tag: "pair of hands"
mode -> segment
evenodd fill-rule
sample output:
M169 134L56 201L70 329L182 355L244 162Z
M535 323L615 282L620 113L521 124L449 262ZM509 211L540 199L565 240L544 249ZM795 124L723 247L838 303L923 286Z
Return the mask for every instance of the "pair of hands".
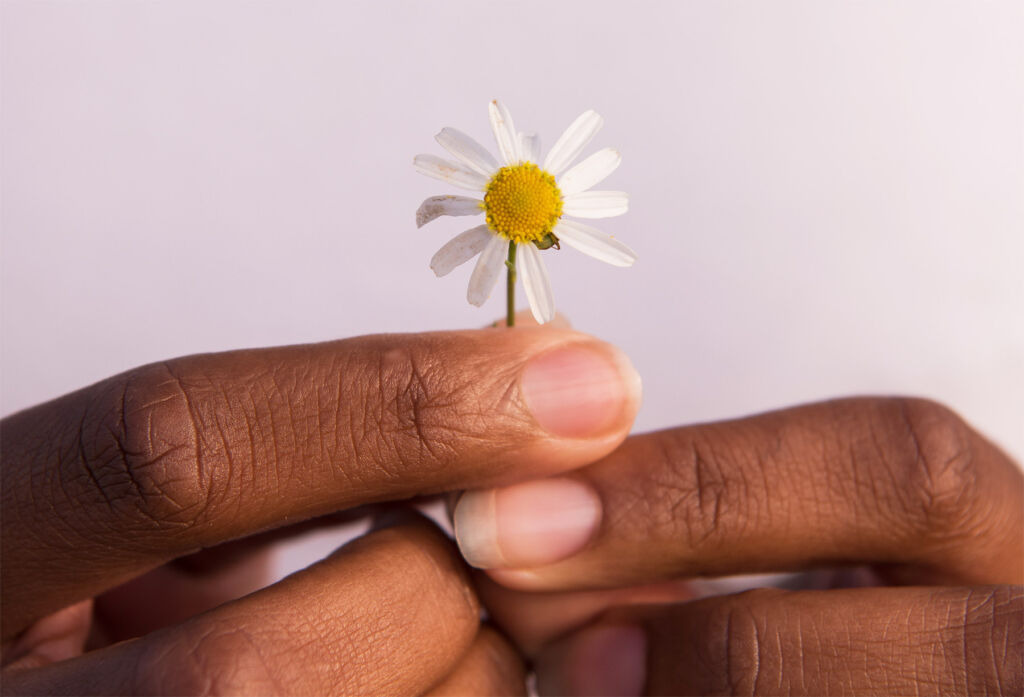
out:
M639 402L639 379L617 349L563 327L525 328L368 337L324 344L188 357L134 370L3 421L2 630L5 692L84 694L522 694L526 656L538 669L541 692L593 694L689 693L1021 693L1024 596L1014 585L1023 581L1024 478L1012 462L949 411L929 402L895 399L842 400L747 418L626 438ZM280 583L261 589L271 542L322 521L361 514L367 505L467 489L453 509L461 553L487 573L469 570L453 545L425 519L395 511L378 517L372 532ZM693 600L693 587L675 578L858 565L895 587L755 592ZM480 620L481 600L500 632Z

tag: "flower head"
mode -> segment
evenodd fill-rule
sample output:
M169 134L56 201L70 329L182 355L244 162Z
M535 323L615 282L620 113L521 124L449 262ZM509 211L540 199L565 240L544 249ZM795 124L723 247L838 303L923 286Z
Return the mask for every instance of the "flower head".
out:
M497 144L501 162L472 138L452 128L444 128L435 138L458 162L427 155L416 155L413 166L421 173L478 193L482 198L447 195L430 197L420 205L416 217L418 228L443 215L458 216L485 214L485 223L461 233L442 247L432 258L430 266L439 277L474 257L480 256L470 280L467 296L470 303L480 307L489 297L504 267L508 266L510 319L516 267L521 273L532 313L540 324L554 319L555 309L548 276L539 251L564 244L615 266L630 266L636 259L635 253L620 242L584 223L564 219L563 216L592 219L621 215L628 210L628 195L619 191L589 191L617 168L622 156L611 148L602 149L569 168L600 128L604 120L594 111L586 111L569 126L541 162L538 137L517 132L507 109L495 100L489 104L490 122Z

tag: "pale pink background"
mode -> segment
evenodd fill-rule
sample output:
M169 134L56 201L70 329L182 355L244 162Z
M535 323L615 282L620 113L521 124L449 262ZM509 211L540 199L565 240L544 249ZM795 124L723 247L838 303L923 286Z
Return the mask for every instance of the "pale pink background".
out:
M951 405L1019 457L1024 455L1024 56L1024 4L1017 2L480 2L55 2L3 0L2 8L2 413L8 413L142 363L186 353L329 339L363 333L479 326L503 313L499 296L479 311L463 301L469 267L437 281L426 265L434 250L468 223L454 218L416 230L412 214L423 197L450 190L412 172L413 154L441 151L431 138L445 124L460 128L490 144L485 103L497 95L509 104L519 126L539 131L547 145L585 107L600 110L607 124L593 146L615 145L625 160L606 186L632 192L632 211L603 226L636 249L641 259L632 270L614 269L570 251L546 254L558 305L580 327L625 347L646 381L638 430L731 416L854 392L928 395Z

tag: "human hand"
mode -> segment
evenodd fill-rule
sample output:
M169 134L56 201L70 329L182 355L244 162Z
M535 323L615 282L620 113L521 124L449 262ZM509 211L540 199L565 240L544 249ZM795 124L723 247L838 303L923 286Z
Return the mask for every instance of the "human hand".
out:
M536 659L542 694L1021 694L1024 689L1024 593L1019 585L1024 581L1024 476L1010 459L945 408L924 400L850 399L795 408L734 421L681 428L634 437L606 459L566 476L463 495L453 515L463 554L505 587L483 580L479 590L494 619ZM666 579L857 565L870 565L873 581L890 587L787 591L772 589L693 600L693 587Z
M232 554L242 554L228 583L219 578L200 603L178 605L165 586L148 587L151 622L137 622L128 636L139 637L82 654L91 619L90 599L171 560L256 533L358 506L463 488L503 484L577 467L611 452L626 436L639 402L638 381L627 361L609 345L567 330L525 327L512 332L501 330L365 337L332 343L188 357L139 368L2 421L3 690L10 693L401 693L507 687L521 668L492 631L480 628L475 596L443 539L419 523L378 531L290 578L235 601L249 541L232 543Z

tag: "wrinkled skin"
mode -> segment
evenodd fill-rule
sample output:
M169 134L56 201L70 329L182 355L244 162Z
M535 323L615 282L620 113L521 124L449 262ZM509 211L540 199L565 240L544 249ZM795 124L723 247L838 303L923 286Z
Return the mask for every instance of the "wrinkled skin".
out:
M595 424L573 423L583 432L565 436L543 429L524 398L520 373L538 357L572 350L614 367L620 359L615 348L564 328L521 328L411 335L371 336L324 344L192 356L143 367L9 417L2 424L3 487L2 570L3 691L10 694L403 694L524 693L524 663L503 637L480 621L480 606L465 565L450 541L423 519L378 521L376 528L315 565L265 589L269 542L315 525L365 513L369 505L460 489L506 483L582 466L609 453L626 437L639 401L638 385L614 392L620 398Z
M640 395L627 389L618 415L562 437L537 425L519 378L532 358L568 345L610 357L614 349L561 327L382 336L315 345L182 358L137 369L5 419L0 430L3 460L3 691L8 694L524 694L525 658L539 670L541 691L601 693L602 668L617 668L595 639L602 631L626 628L643 639L641 691L651 694L1021 694L1024 493L1019 469L956 415L928 401L885 399L840 400L723 423L680 428L626 439ZM449 491L501 487L536 478L566 474L594 488L603 506L603 523L588 544L569 558L525 573L515 568L470 574L451 544L428 521L376 505ZM309 527L376 512L372 532L280 583L265 587L268 544ZM817 590L767 590L693 600L694 588L674 578L859 564L865 571L856 582L820 583ZM479 621L482 601L495 625ZM829 584L876 587L819 590Z
M610 456L568 476L595 492L604 520L585 548L557 562L528 570L494 569L478 583L495 620L537 661L541 694L604 694L606 690L652 694L1020 695L1024 691L1024 478L1008 457L943 406L925 400L861 398L814 404L732 421L679 428L632 437ZM669 579L776 571L797 571L837 567L789 579L789 590L773 589L695 599L700 587ZM633 666L621 657L636 652Z

